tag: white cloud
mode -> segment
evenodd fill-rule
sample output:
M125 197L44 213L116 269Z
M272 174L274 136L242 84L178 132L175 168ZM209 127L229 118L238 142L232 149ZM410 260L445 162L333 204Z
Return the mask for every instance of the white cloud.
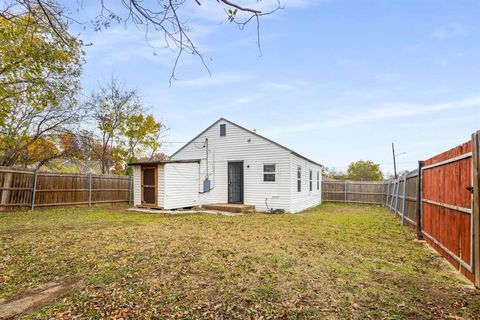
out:
M127 61L131 61L136 59L143 60L171 68L178 52L176 47L169 48L161 32L150 29L147 33L139 27L132 25L126 27L122 25L116 25L102 31L85 33L80 36L85 43L91 43L91 46L87 46L85 50L87 54L87 61L102 61L103 63L113 65ZM209 52L213 49L202 44L204 39L214 32L215 26L208 26L191 23L191 28L190 37L203 55ZM190 63L198 57L184 53L179 62L179 66Z
M333 128L347 126L361 123L384 120L394 118L408 117L428 114L442 111L469 108L480 108L480 96L471 98L430 105L399 103L395 103L385 104L377 108L359 113L352 113L345 115L338 113L325 120L289 126L283 126L280 128L267 128L261 132L271 136L277 136L289 133L297 133L318 130L328 128Z
M174 86L187 87L199 87L218 86L230 84L247 80L252 78L251 76L243 74L212 74L212 76L206 76L193 79L185 80L178 80L173 83Z
M115 26L103 31L89 33L82 36L83 40L87 43L92 43L92 45L86 48L87 60L101 60L107 63L112 64L136 58L147 59L153 62L171 64L172 54L171 50L167 49L165 44L161 45L159 35L151 34L147 42L145 36L145 32L134 27L126 28L119 26Z
M468 34L466 27L460 24L454 23L448 25L437 28L432 34L433 37L439 40L443 40L459 36L464 36Z
M232 7L227 6L216 1L201 0L201 5L199 5L193 1L190 8L192 17L198 18L204 20L222 22L227 20L227 16L225 9L231 9ZM265 0L261 1L255 0L238 0L234 2L242 7L254 9L263 12L268 12L278 7L278 0ZM286 9L303 8L315 5L332 2L334 0L280 0L280 6ZM248 16L250 14L239 11L237 14L239 18ZM266 18L267 16L262 17Z
M333 0L281 0L281 2L285 7L286 9L293 8L302 8L320 4L323 4L333 2Z

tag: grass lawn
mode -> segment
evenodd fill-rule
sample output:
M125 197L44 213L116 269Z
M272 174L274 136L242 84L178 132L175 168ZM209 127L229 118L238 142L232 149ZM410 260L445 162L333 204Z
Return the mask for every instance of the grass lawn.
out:
M442 258L417 241L412 230L403 226L381 207L326 204L303 213L275 215L256 214L234 217L206 215L182 215L172 216L127 212L125 208L61 209L30 212L0 213L0 299L20 294L50 281L75 278L80 280L64 297L53 304L23 316L27 318L68 318L80 315L89 318L122 317L126 318L235 319L283 318L290 319L363 319L368 318L397 319L480 318L480 294L446 264Z

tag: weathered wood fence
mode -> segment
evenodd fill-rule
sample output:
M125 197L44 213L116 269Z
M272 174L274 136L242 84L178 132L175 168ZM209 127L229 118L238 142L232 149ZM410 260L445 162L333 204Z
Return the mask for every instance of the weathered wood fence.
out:
M383 205L392 211L397 216L401 217L403 224L409 224L413 226L417 226L418 217L417 212L420 204L418 200L419 198L419 177L418 170L415 170L404 175L395 180L384 182L384 192Z
M472 135L472 140L424 161L419 161L418 169L391 181L377 182L335 181L323 180L322 185L322 201L329 201L374 204L381 204L390 210L396 217L400 217L403 224L414 227L419 239L424 239L464 275L480 288L480 130Z
M367 181L346 181L324 180L322 182L322 200L326 201L350 203L378 204L380 205L384 204L384 188L385 182Z
M131 201L132 187L132 182L130 176L85 174L75 174L44 172L36 170L21 169L8 167L0 167L0 210L4 211L20 208L29 208L61 206L84 205L91 206L95 204L110 203L127 203Z

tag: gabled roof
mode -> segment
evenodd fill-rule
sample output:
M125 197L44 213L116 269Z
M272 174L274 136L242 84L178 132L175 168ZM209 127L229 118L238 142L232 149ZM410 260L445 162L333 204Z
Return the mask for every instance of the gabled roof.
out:
M323 167L324 166L298 153L293 150L282 145L259 134L246 128L235 123L227 119L222 117L216 121L211 125L201 132L191 140L174 153L171 157L173 157L182 150L188 145L197 139L210 129L220 122L223 121L238 127L258 137L276 145L281 148L282 148L299 157L310 162Z

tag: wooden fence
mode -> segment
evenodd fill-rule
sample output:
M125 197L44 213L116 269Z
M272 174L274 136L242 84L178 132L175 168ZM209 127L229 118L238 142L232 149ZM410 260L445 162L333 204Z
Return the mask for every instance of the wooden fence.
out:
M385 182L365 181L346 181L324 180L322 182L322 200L326 201L350 203L378 204L380 205L384 204L384 188Z
M472 142L470 141L457 147L442 153L423 162L422 167L422 209L421 213L422 221L422 234L424 239L470 280L474 280L473 269L473 239L472 188Z
M10 210L18 208L29 208L61 206L84 205L91 206L95 204L110 203L127 203L131 201L132 191L132 180L129 176L109 175L83 174L51 173L34 170L20 169L8 167L0 167L0 210Z
M375 204L382 204L396 216L401 218L403 224L415 227L418 238L424 239L455 267L478 287L480 286L480 130L472 135L471 141L465 143L424 161L419 161L419 168L392 181L376 182L331 181L327 180L322 182L322 201L330 201Z
M395 180L384 182L384 205L397 216L401 217L403 224L409 224L413 226L417 226L418 216L417 212L419 207L419 177L418 170L415 170L404 175Z

